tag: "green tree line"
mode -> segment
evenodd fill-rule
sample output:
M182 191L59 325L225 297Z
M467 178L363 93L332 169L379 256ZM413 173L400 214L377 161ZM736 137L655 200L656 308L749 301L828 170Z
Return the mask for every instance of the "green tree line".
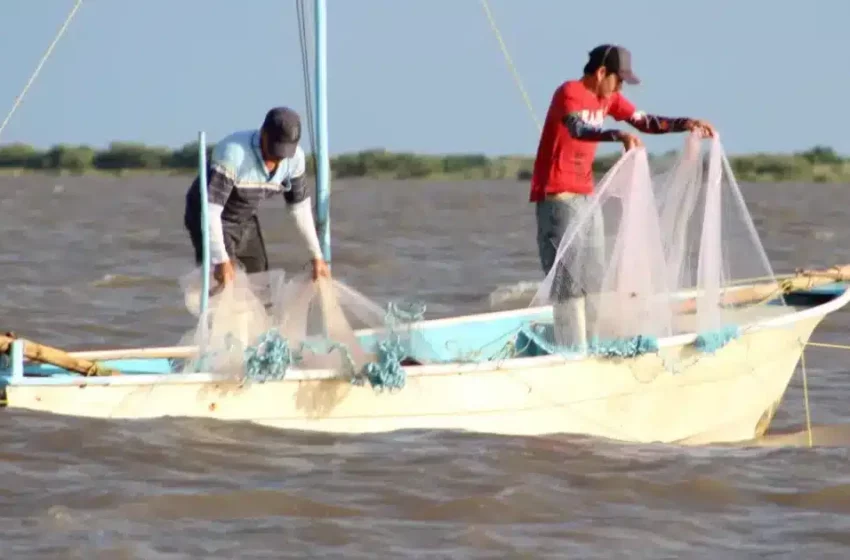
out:
M124 142L114 142L105 149L99 150L86 146L60 144L44 151L21 143L0 145L0 169L81 174L92 172L120 173L135 172L190 174L197 170L198 144L191 143L175 150L163 147ZM331 157L331 167L334 178L415 179L508 179L527 180L531 173L534 158L526 156L489 157L481 154L428 155L377 150L367 150ZM850 183L850 158L841 156L830 147L816 146L803 152L788 154L754 154L730 156L729 161L738 180L746 182L771 182L794 181L805 182ZM598 157L594 164L595 173L602 175L618 160L619 153ZM314 174L314 161L308 156L308 173ZM671 157L669 153L651 157L656 158Z

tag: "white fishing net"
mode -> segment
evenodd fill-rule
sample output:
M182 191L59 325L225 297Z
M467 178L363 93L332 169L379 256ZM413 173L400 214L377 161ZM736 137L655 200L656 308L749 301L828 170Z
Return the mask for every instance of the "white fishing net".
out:
M546 202L568 228L556 251L555 264L538 287L529 308L506 314L451 317L424 323L424 305L389 302L384 308L337 279L315 281L307 274L287 276L281 269L249 276L238 270L234 281L211 295L207 314L182 342L198 350L180 366L181 371L226 373L236 380L262 381L283 378L292 369L323 370L380 388L401 388L405 383L405 365L432 363L483 362L560 352L615 356L633 356L658 349L658 339L681 333L698 333L696 346L710 352L737 336L741 325L782 310L783 300L775 288L775 278L719 140L704 141L690 135L682 152L664 162L651 161L643 148L627 152L602 179L592 197L575 196ZM188 309L198 316L201 273L197 268L181 280ZM746 285L754 281L774 286L768 293Z
M417 362L412 357L417 351L414 324L422 319L424 310L413 306L389 305L385 310L341 281L325 279L315 281L307 274L288 277L282 269L248 275L237 269L234 281L222 287L213 280L205 321L200 315L201 272L196 269L180 279L186 306L198 319L198 324L182 340L182 345L197 346L197 353L179 366L182 372L211 372L228 374L232 379L261 381L282 379L291 369L330 370L373 385L395 387L403 385L398 366Z
M756 317L776 311L765 307L764 293L745 288L746 284L774 284L776 278L719 138L704 143L692 134L688 138L682 154L671 171L657 181L656 191L658 196L669 281L678 291L695 290L690 298L677 304L675 309L681 317L690 317L690 321L680 321L681 329L700 332L715 330L738 323L743 316ZM777 293L767 293L772 305L784 306L784 299Z
M731 336L745 316L750 320L766 309L764 297L747 297L745 292L737 292L741 297L729 297L735 286L748 282L774 282L775 277L718 137L704 142L695 135L689 135L682 153L653 172L645 148L629 150L601 180L593 196L577 196L546 202L569 224L556 253L555 263L532 298L531 306L553 305L553 322L550 329L537 332L550 346L577 352L631 353L643 345L653 346L658 338L684 332L696 332L721 338ZM781 298L770 303L783 305Z

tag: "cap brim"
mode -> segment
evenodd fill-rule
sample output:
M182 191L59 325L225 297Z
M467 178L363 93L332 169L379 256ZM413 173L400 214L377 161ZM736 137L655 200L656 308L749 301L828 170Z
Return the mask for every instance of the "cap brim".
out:
M278 143L272 143L269 147L271 155L280 159L285 159L293 157L296 151L297 143L288 143L280 142Z
M633 85L637 85L641 83L638 77L632 72L628 70L623 70L618 73L619 75L624 82Z

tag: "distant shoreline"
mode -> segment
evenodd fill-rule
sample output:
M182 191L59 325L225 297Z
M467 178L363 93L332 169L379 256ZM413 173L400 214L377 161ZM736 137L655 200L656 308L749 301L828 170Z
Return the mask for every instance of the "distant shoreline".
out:
M176 150L159 147L117 142L104 150L95 150L89 147L61 145L43 151L24 144L0 144L0 176L24 174L134 176L191 176L196 173L198 144L188 144ZM467 180L505 180L528 181L533 164L531 156L508 156L490 157L479 154L458 154L434 155L369 150L330 157L333 179L414 180L462 181ZM804 152L789 154L757 154L728 156L737 180L741 182L756 183L804 182L809 183L850 184L850 158L840 156L829 147L817 146ZM604 174L619 158L620 154L605 154L594 161L594 172L599 175ZM313 161L308 156L308 174L313 175ZM668 157L674 152L661 155L650 155L652 159Z

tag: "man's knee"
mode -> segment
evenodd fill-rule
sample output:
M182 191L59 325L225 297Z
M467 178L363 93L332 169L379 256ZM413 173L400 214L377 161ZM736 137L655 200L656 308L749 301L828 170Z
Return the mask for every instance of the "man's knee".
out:
M552 244L551 237L543 236L538 238L538 248L540 264L545 275L548 275L554 264L556 253L555 249Z

